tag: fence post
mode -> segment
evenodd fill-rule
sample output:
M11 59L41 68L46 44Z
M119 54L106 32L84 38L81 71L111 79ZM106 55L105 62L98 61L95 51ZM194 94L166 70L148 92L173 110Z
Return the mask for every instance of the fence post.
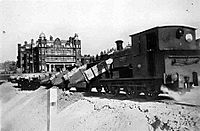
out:
M50 88L47 93L47 131L52 131L53 123L54 125L54 120L56 116L57 112L57 87L53 86L55 87Z

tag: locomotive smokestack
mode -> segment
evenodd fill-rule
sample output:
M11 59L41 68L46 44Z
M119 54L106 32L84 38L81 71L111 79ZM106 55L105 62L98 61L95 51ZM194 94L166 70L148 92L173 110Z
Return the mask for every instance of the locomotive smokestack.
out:
M122 50L123 48L123 44L122 46L123 42L122 40L118 40L115 42L117 46L117 50Z

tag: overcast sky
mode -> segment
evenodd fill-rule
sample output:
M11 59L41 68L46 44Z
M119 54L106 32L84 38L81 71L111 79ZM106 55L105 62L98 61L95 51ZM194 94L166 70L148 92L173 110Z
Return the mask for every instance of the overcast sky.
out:
M49 0L0 0L0 24L1 28L0 37L0 62L7 60L17 60L17 44L26 41L30 42L32 38L36 41L40 33L44 32L48 40L51 34L54 38L67 39L69 36L73 36L77 32L82 42L82 54L96 54L103 50L115 47L115 40L122 39L126 46L129 41L129 35L153 27L163 25L188 25L193 27L200 28L200 0L65 0L61 1ZM197 35L199 37L200 31L198 28Z

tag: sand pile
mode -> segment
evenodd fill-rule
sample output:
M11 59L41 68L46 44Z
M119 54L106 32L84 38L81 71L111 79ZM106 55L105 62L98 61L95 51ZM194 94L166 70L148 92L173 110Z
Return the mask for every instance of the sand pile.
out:
M47 116L47 98L46 89L42 88L37 89L39 90L33 91L17 91L14 87L13 90L10 90L9 93L4 95L4 98L8 98L6 99L1 99L3 100L2 105L2 124L2 131L33 131L46 130ZM6 85L1 85L1 90L3 88L2 86L6 86L6 88L11 88L7 82Z
M86 99L82 99L72 105L68 106L66 109L59 113L57 117L55 118L55 122L53 130L57 130L56 129L60 131L65 130L103 130L101 131L110 130L130 130L128 129L144 130L144 131L148 129L148 125L146 122L144 115L137 110L133 110L136 112L132 113L133 108L132 110L129 106L117 104L119 102L115 102L111 103L108 101L102 101L99 103L95 100L99 101L99 99L93 100ZM141 125L140 125L140 122L145 123L147 124Z
M144 131L165 130L185 130L200 131L200 108L196 107L189 107L178 105L168 105L164 103L154 102L138 102L127 100L104 99L89 97L84 98L69 106L59 113L54 122L53 129L61 131L68 130L82 130L89 131L87 130L93 131L93 130L97 131L124 130Z
M66 107L76 102L82 98L83 98L83 94L78 92L73 93L71 92L67 92L69 91L63 92L62 90L58 90L57 106L57 111L58 113L65 109Z
M47 101L47 94L48 90L44 87L40 87L40 88L34 91L29 91L25 90L21 91L17 88L14 88L14 84L7 82L0 85L1 110L1 131L46 131L47 129ZM77 101L83 97L84 96L80 93L65 93L60 90L58 90L58 112L62 111L63 109Z

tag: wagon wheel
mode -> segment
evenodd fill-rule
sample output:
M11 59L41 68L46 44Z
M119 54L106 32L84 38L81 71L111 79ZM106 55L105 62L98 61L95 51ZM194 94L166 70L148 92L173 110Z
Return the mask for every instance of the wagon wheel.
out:
M36 88L37 90L40 86L40 83L38 81L36 84Z
M22 88L26 90L30 89L30 84L28 80L24 80L21 85L22 85Z
M96 89L98 93L101 93L102 89L102 87L101 86L97 86Z
M139 94L140 93L137 89L137 87L133 87L132 90L132 98L136 98Z
M39 88L40 84L39 86L39 83L35 82L33 83L34 82L30 83L30 89L34 90Z
M86 86L86 92L91 92L92 86L91 85L87 83Z
M76 88L77 92L84 92L86 90L83 88Z
M21 87L22 86L18 81L18 87Z
M121 88L112 86L111 89L111 93L114 95L119 95L120 89Z
M139 92L138 92L136 87L130 88L132 87L127 87L125 88L126 96L129 98L134 98L138 96L139 94Z
M61 87L63 91L65 91L70 90L69 83L69 81L67 79L65 82L64 78L62 78L63 80L62 84L61 82Z

